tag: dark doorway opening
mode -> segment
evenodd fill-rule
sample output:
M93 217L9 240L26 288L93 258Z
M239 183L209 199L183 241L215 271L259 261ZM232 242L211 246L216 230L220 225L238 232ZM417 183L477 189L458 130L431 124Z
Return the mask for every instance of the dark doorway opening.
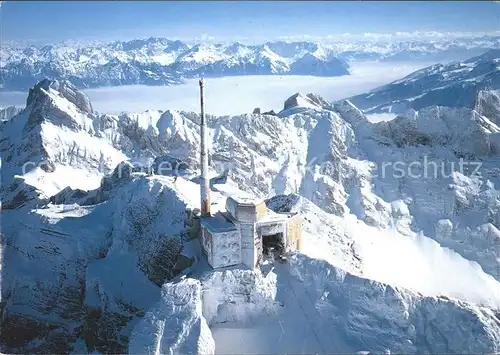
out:
M283 241L283 233L276 233L278 234L266 235L262 236L263 256L269 258L273 258L280 261L284 259L285 248Z

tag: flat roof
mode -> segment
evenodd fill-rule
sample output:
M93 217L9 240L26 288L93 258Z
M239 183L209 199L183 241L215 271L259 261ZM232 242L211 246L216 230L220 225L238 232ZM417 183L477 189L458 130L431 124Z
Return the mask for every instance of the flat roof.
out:
M264 217L260 219L257 223L262 224L260 223L277 222L284 222L288 220L290 218L286 215L273 213L268 210L268 212Z
M236 226L224 216L221 212L217 212L217 213L211 216L203 217L201 219L201 225L213 233L219 233L232 231L237 230Z
M273 210L268 209L267 211L268 213L256 223L260 224L273 223L281 222L285 222L289 220L291 218L297 215L296 213L278 213L271 211Z
M260 204L264 202L264 200L246 196L244 195L232 195L234 196L229 196L228 199L230 199L234 200L237 204L242 205L250 205L255 206Z

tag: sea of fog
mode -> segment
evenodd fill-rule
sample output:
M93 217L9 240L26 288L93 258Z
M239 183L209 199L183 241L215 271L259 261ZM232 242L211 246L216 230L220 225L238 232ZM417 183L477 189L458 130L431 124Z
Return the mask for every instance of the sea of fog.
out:
M252 112L254 108L259 107L264 111L270 110L281 111L284 101L290 96L297 92L318 94L331 101L337 100L365 92L400 78L416 70L429 65L429 63L372 63L355 63L351 68L352 75L336 77L292 76L240 76L206 79L206 112L214 115L237 114ZM155 86L135 85L111 87L84 90L90 99L95 110L103 113L114 114L119 114L123 112L139 112L149 109L199 111L199 90L197 80L193 79L179 85L169 86ZM13 105L24 106L27 92L5 92L0 94L0 107ZM392 118L385 115L372 118L376 120L384 120Z

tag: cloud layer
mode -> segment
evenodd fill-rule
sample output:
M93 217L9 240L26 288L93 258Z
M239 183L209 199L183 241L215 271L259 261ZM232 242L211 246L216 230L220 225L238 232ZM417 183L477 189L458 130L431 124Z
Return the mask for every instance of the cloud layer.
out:
M259 107L264 111L273 109L279 112L283 107L284 101L290 96L297 92L310 93L316 93L331 101L342 99L354 95L366 92L374 88L400 78L428 64L405 63L397 64L366 63L361 65L356 65L351 68L353 75L338 77L281 76L254 76L228 77L206 80L206 107L207 113L218 115L247 113L252 112L255 107ZM92 89L84 90L89 97L95 109L102 113L117 114L124 112L141 112L149 109L156 110L165 110L169 109L195 111L199 111L198 85L197 80L189 80L185 84L172 86L147 86L139 85ZM24 107L27 93L23 92L3 92L1 98L0 107L6 107L12 105ZM391 117L377 117L373 120L385 120Z
M252 112L255 107L259 107L263 110L282 110L284 102L287 98L297 92L307 93L312 92L320 95L331 101L340 99L365 92L399 78L426 65L422 64L409 64L391 65L378 63L358 65L352 68L353 75L348 76L327 78L302 76L256 76L228 77L206 80L206 107L207 113L219 115ZM136 85L85 90L92 102L94 108L102 112L117 114L124 111L135 112L150 109L170 109L194 111L199 111L198 85L196 80L189 80L185 84L173 86L152 87Z

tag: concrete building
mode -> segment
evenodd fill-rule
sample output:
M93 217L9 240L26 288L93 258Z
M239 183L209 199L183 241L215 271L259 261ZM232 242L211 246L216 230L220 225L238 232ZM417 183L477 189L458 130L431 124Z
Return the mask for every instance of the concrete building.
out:
M209 264L214 268L228 267L234 265L243 264L251 268L257 267L266 256L271 256L271 253L281 255L287 252L300 249L302 222L300 215L287 213L276 213L266 208L265 202L253 201L246 198L228 197L226 203L226 211L217 213L211 216L202 216L200 221L201 243Z

